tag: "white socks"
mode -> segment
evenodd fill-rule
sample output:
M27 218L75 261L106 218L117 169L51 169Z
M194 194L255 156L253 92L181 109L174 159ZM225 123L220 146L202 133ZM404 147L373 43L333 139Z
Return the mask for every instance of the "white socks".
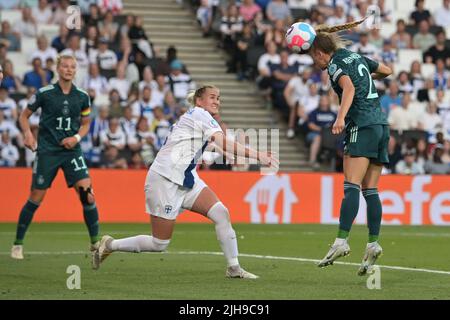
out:
M334 244L332 245L342 245L346 243L347 241L347 239L340 238L336 238Z
M238 256L238 249L236 235L231 225L228 210L221 202L218 202L212 206L206 215L215 223L215 228L218 239L226 260L228 267L233 266L239 265Z
M170 242L170 239L166 240L162 240L151 236L143 235L138 235L138 236L121 239L113 240L110 245L110 250L115 251L134 252L138 253L142 251L156 252L160 252L165 250L168 246Z

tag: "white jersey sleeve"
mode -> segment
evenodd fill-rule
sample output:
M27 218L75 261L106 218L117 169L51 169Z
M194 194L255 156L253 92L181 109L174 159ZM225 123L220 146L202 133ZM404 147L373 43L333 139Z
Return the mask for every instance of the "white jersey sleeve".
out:
M197 176L195 169L197 163L208 143L212 135L217 132L223 132L216 120L203 108L195 107L186 112L171 129L166 141L158 153L150 169L165 177L175 183L190 188L192 188L195 183Z

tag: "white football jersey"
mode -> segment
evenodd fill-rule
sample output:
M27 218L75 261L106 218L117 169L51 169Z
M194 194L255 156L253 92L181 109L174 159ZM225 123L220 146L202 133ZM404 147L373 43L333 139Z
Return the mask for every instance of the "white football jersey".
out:
M211 136L217 132L223 132L217 121L213 118L209 112L199 107L194 107L181 116L177 123L173 125L165 143L161 148L156 157L150 169L177 184L185 187L192 188L198 176L196 170L196 165L203 152L206 147Z

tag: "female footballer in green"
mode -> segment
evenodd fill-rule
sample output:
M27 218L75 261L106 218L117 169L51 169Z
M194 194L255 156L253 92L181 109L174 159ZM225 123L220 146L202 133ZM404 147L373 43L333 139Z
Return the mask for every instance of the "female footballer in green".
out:
M344 198L341 205L338 236L323 260L319 262L319 267L324 267L332 264L337 258L348 255L350 250L347 240L353 222L357 215L361 189L367 204L367 221L369 232L369 239L358 275L364 275L382 253L382 249L378 242L382 212L382 208L377 188L383 165L388 162L388 153L389 129L387 119L380 106L379 99L373 80L384 78L392 74L391 68L343 48L344 43L335 32L352 28L365 20L332 27L323 26L317 28L317 35L309 52L317 66L323 70L327 69L333 89L339 97L340 106L337 118L332 128L333 134L339 134L345 130L344 167Z
M33 167L32 183L30 195L20 213L15 240L11 252L11 257L17 259L23 259L23 241L26 231L32 220L34 214L43 200L48 189L51 185L59 169L63 170L68 187L74 187L79 196L83 209L84 219L88 229L91 242L91 252L98 247L98 213L91 185L91 181L79 143L81 139L88 133L90 122L90 98L86 92L76 87L72 82L76 73L76 59L72 56L59 56L57 62L58 82L39 89L36 94L31 97L27 107L21 113L19 121L24 134L24 143L27 148L37 152ZM38 143L30 130L28 119L40 107L42 112L40 117Z

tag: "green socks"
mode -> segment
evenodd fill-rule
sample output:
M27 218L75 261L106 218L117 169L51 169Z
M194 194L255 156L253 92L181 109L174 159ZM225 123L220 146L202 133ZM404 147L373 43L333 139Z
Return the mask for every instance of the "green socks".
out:
M98 213L96 205L95 204L87 205L83 205L83 214L85 223L88 229L91 241L92 244L96 243L99 239L99 235L98 237L99 232Z
M344 183L344 197L342 201L340 213L338 238L347 238L349 234L353 222L357 215L359 207L360 191L360 186L346 181Z
M372 242L377 241L379 236L382 214L382 207L377 188L373 188L367 189L362 190L365 199L367 203L367 223L369 231L369 243Z
M28 200L22 209L19 218L16 233L16 239L14 243L14 245L22 245L25 234L33 218L35 212L39 206L40 205L35 203L30 200Z

